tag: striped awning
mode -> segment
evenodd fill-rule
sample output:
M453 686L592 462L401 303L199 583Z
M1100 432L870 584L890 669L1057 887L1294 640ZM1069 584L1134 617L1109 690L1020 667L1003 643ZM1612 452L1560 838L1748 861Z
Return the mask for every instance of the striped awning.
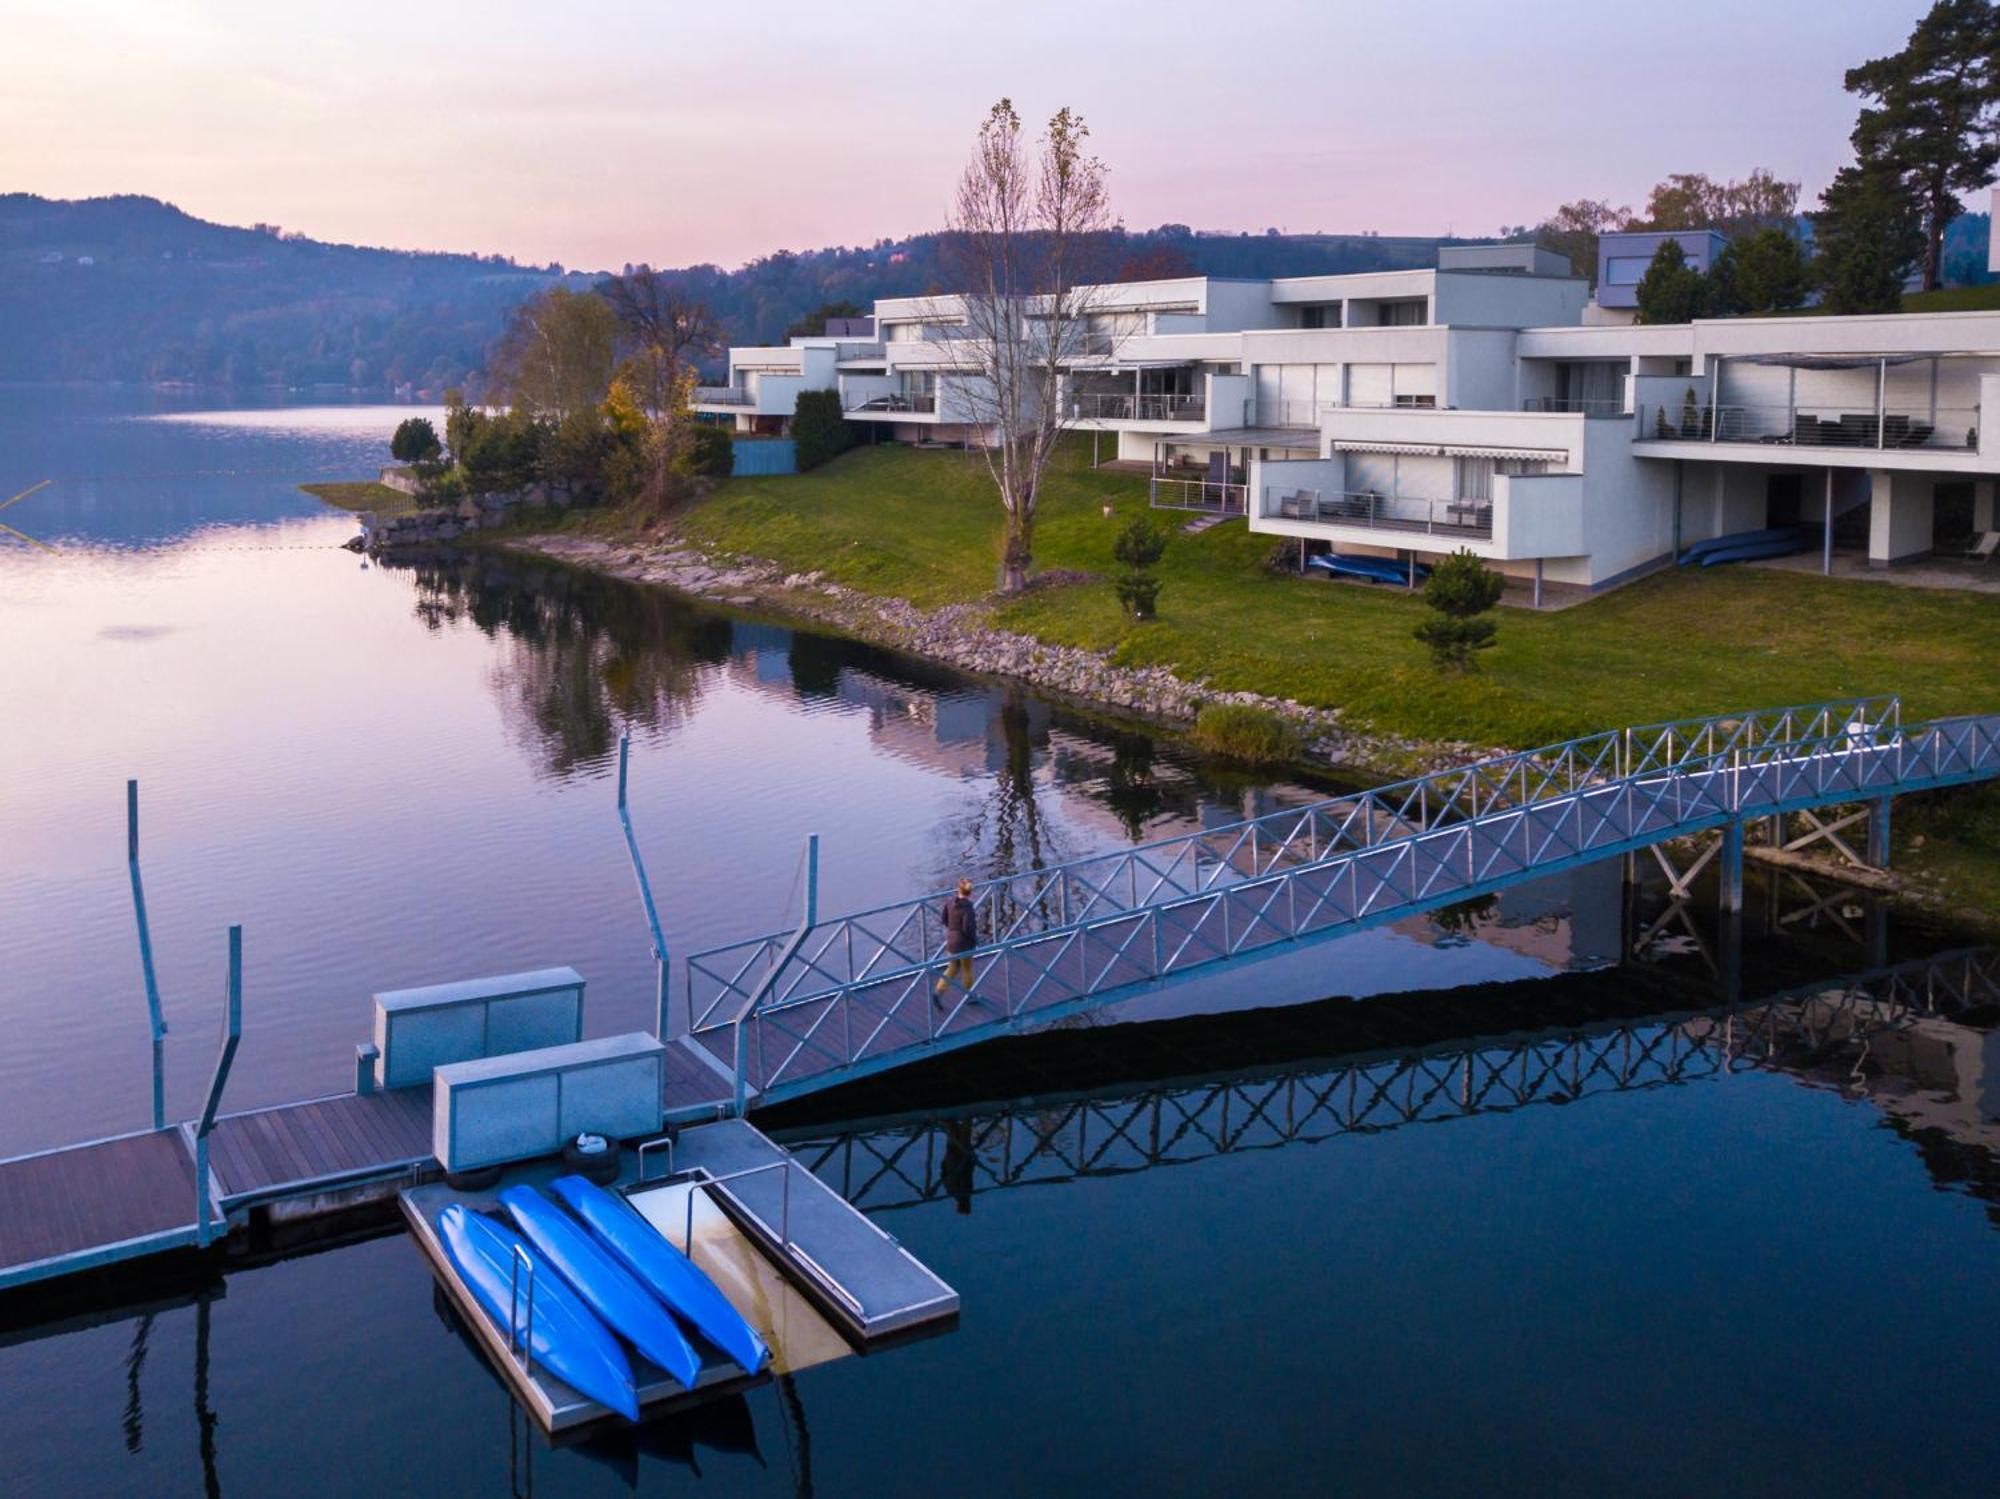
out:
M1569 457L1568 450L1494 446L1459 443L1422 443L1356 440L1337 440L1332 444L1334 451L1367 453L1426 456L1469 457L1555 462L1566 462Z

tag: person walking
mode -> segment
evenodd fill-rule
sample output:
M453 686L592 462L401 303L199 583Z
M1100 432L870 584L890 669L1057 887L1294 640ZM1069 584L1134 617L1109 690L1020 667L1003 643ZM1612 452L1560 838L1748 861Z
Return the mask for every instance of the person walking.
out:
M940 913L941 923L944 929L947 961L934 987L934 1004L942 1006L944 993L954 979L970 994L974 979L974 961L970 954L979 944L977 911L971 899L972 883L963 878L958 881L955 893L945 901Z

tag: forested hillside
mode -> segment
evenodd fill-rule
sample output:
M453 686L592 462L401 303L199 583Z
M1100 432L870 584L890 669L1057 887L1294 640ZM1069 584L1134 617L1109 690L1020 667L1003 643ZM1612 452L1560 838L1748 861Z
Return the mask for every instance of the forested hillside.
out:
M329 385L381 392L404 386L435 392L474 381L509 309L553 280L587 288L600 274L519 265L503 257L409 252L324 243L266 226L238 228L201 221L153 198L126 196L69 202L17 194L0 196L0 380L186 381L222 385ZM943 280L935 235L865 246L772 254L731 272L705 264L674 273L711 305L731 342L773 341L806 311L830 302L923 293ZM1431 263L1436 241L1345 237L1197 235L1179 225L1120 237L1105 252L1107 272L1254 276L1400 267Z

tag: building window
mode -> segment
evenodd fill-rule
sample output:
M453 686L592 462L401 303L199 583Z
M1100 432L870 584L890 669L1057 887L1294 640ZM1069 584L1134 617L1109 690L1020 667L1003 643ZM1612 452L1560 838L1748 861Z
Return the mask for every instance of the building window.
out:
M1650 262L1650 257L1614 256L1607 259L1604 278L1606 284L1624 286L1635 286L1641 281Z
M1418 326L1426 324L1427 303L1424 298L1405 300L1385 301L1379 304L1379 321L1381 326Z
M1307 329L1317 329L1340 328L1343 324L1343 304L1337 303L1305 306L1302 310L1301 326Z
M1414 408L1433 409L1437 406L1435 394L1396 394L1393 398L1394 406L1402 408Z

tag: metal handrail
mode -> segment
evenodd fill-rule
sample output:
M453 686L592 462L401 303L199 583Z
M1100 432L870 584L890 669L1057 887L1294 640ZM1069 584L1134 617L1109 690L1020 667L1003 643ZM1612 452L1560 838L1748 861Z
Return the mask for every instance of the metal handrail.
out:
M1299 808L982 882L972 894L993 944L1123 914L1280 870L1388 845L1472 819L1635 777L1685 775L1763 756L1781 758L1895 742L1900 738L1900 699L1888 696L1686 719L1608 731L1484 760ZM746 994L749 975L761 966L759 1008L805 1002L858 982L935 967L943 944L933 908L947 892L882 905L823 924L808 947L794 935L768 935L693 953L687 961L691 995L704 980L718 991L703 1014L711 1017L729 996ZM719 1028L698 1022L696 1032Z
M508 1329L508 1350L522 1358L526 1375L532 1380L534 1369L532 1342L535 1290L535 1265L519 1242L510 1245L510 1291ZM521 1273L524 1268L527 1274L526 1313L525 1324L519 1319Z
M783 1172L780 1209L779 1248L788 1252L792 1249L789 1234L789 1203L791 1171L796 1163L789 1158L738 1169L718 1175L701 1166L691 1167L690 1175L699 1174L700 1180L690 1182L685 1205L683 1251L691 1260L693 1255L692 1222L695 1190L721 1186L727 1183L775 1170ZM752 1211L745 1205L745 1212Z
M694 404L723 405L751 404L755 397L746 387L731 385L720 387L698 387L694 393Z
M1246 484L1199 479L1180 479L1154 475L1149 477L1148 498L1150 508L1201 511L1225 514L1244 514L1247 506L1248 488Z

